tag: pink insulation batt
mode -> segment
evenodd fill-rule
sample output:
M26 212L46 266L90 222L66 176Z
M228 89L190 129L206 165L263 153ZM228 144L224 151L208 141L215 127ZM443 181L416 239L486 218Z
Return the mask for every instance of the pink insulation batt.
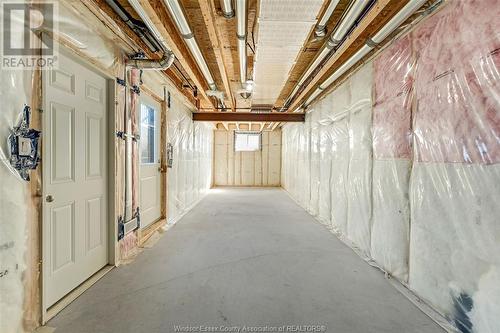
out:
M499 2L494 0L451 1L445 11L432 17L413 32L414 47L418 57L416 72L416 86L418 109L415 119L415 135L418 161L427 162L498 163L500 159L500 96L499 98L500 38Z
M400 158L409 159L411 156L411 111L413 76L413 61L410 37L406 36L393 44L378 57L374 63L375 74L374 81L375 100L373 112L373 139L374 159L395 158Z

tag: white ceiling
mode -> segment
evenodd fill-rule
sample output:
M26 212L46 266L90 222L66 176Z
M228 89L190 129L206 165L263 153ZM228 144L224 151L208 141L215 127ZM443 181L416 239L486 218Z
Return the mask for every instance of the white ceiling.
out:
M298 54L316 21L317 16L324 0L260 0L260 12L258 20L258 43L256 47L256 58L254 70L254 78L255 84L252 99L253 104L274 104L278 97L293 66Z

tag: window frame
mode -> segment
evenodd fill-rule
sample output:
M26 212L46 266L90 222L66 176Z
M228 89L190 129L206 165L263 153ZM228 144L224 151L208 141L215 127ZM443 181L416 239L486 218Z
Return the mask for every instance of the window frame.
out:
M153 122L154 133L153 134L153 155L152 162L144 162L142 155L142 146L143 145L139 144L139 160L141 165L153 165L159 163L159 141L158 137L159 125L159 121L158 117L159 113L156 107L146 101L139 101L139 119L140 137L143 141L143 132L142 134L143 126L143 115L142 110L143 112L143 106L147 108L149 112L151 109L154 115Z
M262 132L258 131L247 131L235 130L233 136L233 148L234 152L255 152L262 151ZM236 147L236 143L237 135L255 135L259 137L259 144L257 149L251 150L237 150Z

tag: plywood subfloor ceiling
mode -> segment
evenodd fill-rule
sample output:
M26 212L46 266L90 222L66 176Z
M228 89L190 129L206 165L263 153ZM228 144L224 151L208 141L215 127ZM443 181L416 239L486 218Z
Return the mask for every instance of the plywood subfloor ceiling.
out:
M164 72L200 111L247 111L269 112L298 110L301 104L316 88L322 82L360 48L364 45L365 41L403 7L409 1L393 0L377 0L365 16L353 30L334 54L326 58L307 80L303 86L284 108L283 107L297 83L324 46L329 36L318 40L314 35L313 30L318 18L322 16L332 0L247 0L247 79L254 79L254 93L247 98L242 96L242 87L239 81L239 61L236 32L236 18L227 19L222 16L220 0L179 0L188 21L218 88L224 95L225 110L218 108L219 104L214 97L209 97L207 93L207 83L174 23L163 1L139 0L146 13L173 49L177 59L173 67ZM138 50L144 50L148 58L157 59L162 55L150 52L134 31L128 27L104 0L89 0L84 2L88 6L102 9L130 39L136 46ZM339 0L332 15L327 21L327 32L332 33L353 0ZM136 19L141 19L126 0L115 0ZM430 4L438 0L427 0ZM96 16L103 15L97 11Z

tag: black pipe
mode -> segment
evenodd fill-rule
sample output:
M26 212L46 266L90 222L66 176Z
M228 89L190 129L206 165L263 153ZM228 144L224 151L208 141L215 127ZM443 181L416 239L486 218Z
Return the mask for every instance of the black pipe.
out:
M118 1L114 0L106 0L106 2L120 17L124 23L126 23L141 39L148 47L153 53L155 53L161 50L165 51L161 46L161 45L151 33L147 27L143 22L132 17L126 10Z

